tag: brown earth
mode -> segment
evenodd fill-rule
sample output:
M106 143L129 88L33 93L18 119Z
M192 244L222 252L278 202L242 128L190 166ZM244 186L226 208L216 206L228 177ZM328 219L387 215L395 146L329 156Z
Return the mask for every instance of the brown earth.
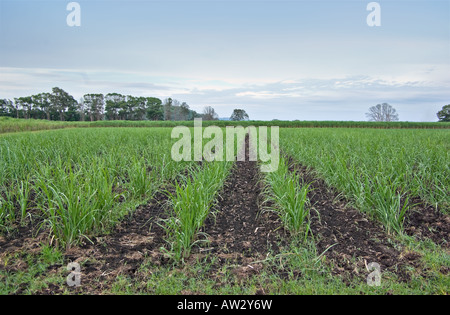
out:
M90 238L91 242L83 241L81 245L72 247L65 252L65 264L76 262L82 266L82 284L79 288L61 287L53 285L43 290L38 294L56 294L61 293L66 289L76 293L101 294L105 289L109 288L118 275L127 275L132 277L143 262L145 257L151 257L156 262L162 262L166 260L158 248L167 244L164 240L164 231L156 222L165 216L164 205L166 198L165 194L159 193L147 204L138 208L115 227L111 233ZM47 243L51 240L46 231L39 233L37 237L33 236L37 228L29 225L18 229L12 235L0 238L0 258L5 255L17 252L39 252L41 245ZM55 272L62 269L67 276L66 265L49 266L48 272ZM21 268L17 266L9 267L8 271L13 272Z
M409 202L415 205L407 215L405 222L405 231L407 235L414 236L419 239L430 239L435 243L440 245L445 248L450 248L450 216L442 213L439 209L427 204L419 198L415 198Z
M156 264L168 263L168 260L161 251L160 248L166 246L164 229L159 224L161 219L167 218L165 209L167 197L164 193L157 193L155 197L148 204L139 207L126 219L119 223L113 231L108 235L96 237L93 244L87 243L83 246L74 247L68 250L65 254L67 262L79 262L83 267L83 282L81 288L74 288L73 291L92 294L101 294L106 288L108 290L118 275L124 275L133 278L140 266L144 263L145 259L150 259Z
M263 201L261 192L263 186L260 180L259 168L256 162L249 161L241 162L237 161L235 164L220 196L213 215L209 216L205 223L204 232L208 235L209 247L199 251L213 254L216 259L216 268L231 264L233 271L243 277L258 273L262 265L255 262L277 254L279 250L279 245L283 243L281 224L277 216L272 212L261 212L261 205Z

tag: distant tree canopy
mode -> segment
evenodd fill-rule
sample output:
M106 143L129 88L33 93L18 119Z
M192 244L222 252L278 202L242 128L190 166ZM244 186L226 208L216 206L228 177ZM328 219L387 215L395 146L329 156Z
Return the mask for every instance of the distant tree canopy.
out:
M234 109L234 110L230 118L230 120L234 121L238 121L249 120L249 117L245 110L241 109Z
M204 108L202 118L204 120L218 120L219 118L218 114L215 111L211 106L208 106Z
M147 119L150 120L156 121L157 120L163 120L164 118L164 114L162 105L162 101L160 99L152 97L148 97L150 98L147 98Z
M63 121L66 120L70 120L69 118L75 120L79 120L71 116L73 116L76 112L78 103L71 95L62 89L57 87L54 87L51 94L49 95L50 105L53 109L57 111L59 115L59 120ZM65 114L70 113L67 115ZM29 118L31 117L26 117Z
M437 113L437 116L439 120L439 122L450 122L450 104L443 106L442 110Z
M392 106L387 103L381 103L383 104L378 104L369 108L369 112L365 115L369 118L369 121L384 122L388 122L397 121L399 120L398 115L396 111Z
M106 120L192 120L197 117L201 117L201 115L190 109L188 104L171 98L166 99L163 103L159 98L151 97L137 97L130 95L123 95L118 93L100 94L85 94L78 102L68 93L59 87L53 87L51 93L41 93L30 96L16 98L12 101L8 99L0 99L0 116L7 116L16 118L57 120L66 121L91 120L89 121Z

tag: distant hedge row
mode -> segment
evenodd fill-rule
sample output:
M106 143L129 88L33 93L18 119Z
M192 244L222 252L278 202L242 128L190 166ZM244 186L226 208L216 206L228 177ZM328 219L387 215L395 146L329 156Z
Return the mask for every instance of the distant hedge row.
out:
M370 128L393 129L408 128L431 129L450 129L450 123L440 122L376 122L354 121L275 121L219 121L215 121L202 121L202 126L208 126L213 125L221 127L232 126L276 126L288 128ZM96 121L88 123L91 127L168 127L183 126L194 127L194 121Z
M232 126L277 126L285 128L368 128L391 129L403 129L407 128L420 129L450 129L450 122L376 122L354 121L280 121L276 120L272 121L222 121L216 120L214 121L201 121L204 127L213 125L221 127ZM194 121L126 121L122 120L108 121L80 122L70 122L24 119L18 119L6 117L0 117L0 133L44 130L66 128L109 127L170 127L181 126L194 127Z

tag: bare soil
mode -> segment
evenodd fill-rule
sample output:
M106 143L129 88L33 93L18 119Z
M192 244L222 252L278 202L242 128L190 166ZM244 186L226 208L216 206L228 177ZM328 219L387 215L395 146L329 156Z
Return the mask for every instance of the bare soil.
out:
M165 209L167 198L163 193L157 193L155 197L146 205L140 206L126 219L119 223L113 231L109 234L96 237L94 243L86 243L82 246L74 247L68 250L65 254L67 262L77 262L83 265L83 286L72 290L91 294L101 294L105 289L109 289L117 276L122 275L133 278L145 259L150 259L156 264L163 264L168 262L168 258L166 258L160 248L166 246L164 229L158 224L160 220L166 218L166 213Z
M284 242L283 231L278 216L270 212L262 212L261 205L263 201L261 191L263 186L260 180L260 175L257 162L248 161L236 162L220 196L214 211L214 215L210 215L205 222L204 232L208 235L209 246L205 249L201 249L200 252L209 252L217 259L216 264L217 269L225 265L233 265L233 272L245 277L259 272L263 265L254 263L255 262L277 254L280 250L279 246Z
M415 198L410 202L416 205L407 215L405 222L405 231L408 235L413 236L419 239L430 239L435 243L445 248L450 248L450 216L444 214L439 209L427 204L419 198Z
M162 262L167 261L159 250L160 247L166 245L164 238L164 231L156 222L165 216L164 206L166 198L165 194L159 193L147 204L138 208L115 227L111 233L89 238L91 241L83 241L81 245L72 247L65 251L65 263L78 262L82 267L82 286L75 288L52 286L38 293L43 294L58 294L67 289L76 293L99 294L110 287L117 275L127 275L132 277L143 262L145 257L151 257L156 261ZM38 227L30 224L15 230L13 234L6 237L0 237L0 258L5 255L17 252L39 252L41 245L49 242L48 231L44 231L35 236ZM49 273L61 268L65 271L65 266L57 265L49 267ZM20 266L9 267L8 271L14 272Z

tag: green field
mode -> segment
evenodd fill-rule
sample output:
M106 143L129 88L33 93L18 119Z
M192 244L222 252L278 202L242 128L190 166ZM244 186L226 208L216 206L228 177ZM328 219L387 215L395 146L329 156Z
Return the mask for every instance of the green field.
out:
M407 123L383 124L340 122L247 122L253 125L280 125L281 164L276 172L248 176L242 171L256 166L247 162L174 162L171 157L171 148L176 140L171 138L172 122L160 126L158 122L36 123L1 119L0 149L0 294L30 294L43 293L66 294L112 293L189 294L253 294L262 290L265 294L448 294L450 259L448 247L450 164L450 132L444 124ZM345 259L345 266L354 264L356 271L343 271L339 258L349 254L337 244L341 242L337 231L337 241L316 227L329 219L321 211L323 204L341 216L353 209L362 217L345 224L358 226L363 221L377 228L377 236L366 234L368 247L381 243L388 254L391 250L395 264L387 266L380 287L367 286L365 280L369 270L358 269L364 260L356 254ZM258 226L249 235L265 229L266 220L277 240L267 252L255 252L256 244L249 241L242 253L232 249L239 236L228 237L238 225L243 230L252 223L237 215L235 226L218 227L222 202L234 210L242 207L241 201L233 196L254 197ZM89 285L73 288L66 286L67 264L72 261L80 262L82 270L90 270ZM423 223L426 232L420 235L421 225L410 225L410 215L429 210L441 221ZM108 277L109 246L122 246L124 253L116 253L120 258ZM226 248L213 249L216 240L207 231L225 230L217 233ZM133 276L123 271L128 264L133 266ZM249 266L254 269L243 277L240 272ZM403 257L414 257L412 264ZM221 127L232 124L220 121ZM249 185L244 187L236 186L241 182ZM95 267L103 273L94 274ZM327 250L320 250L323 242Z
M62 245L69 246L78 242L81 237L88 237L92 233L109 227L122 217L127 208L147 199L166 182L170 182L184 166L183 163L176 163L171 160L170 149L172 142L170 138L170 129L105 129L76 129L16 134L0 138L0 180L1 190L0 223L6 229L15 222L24 223L30 213L41 216Z
M331 187L335 187L347 197L354 202L356 207L384 223L387 229L401 232L405 213L411 205L410 198L419 197L424 201L437 207L443 212L448 214L450 210L450 133L445 130L377 130L365 129L361 130L351 129L347 130L315 129L291 129L282 131L281 138L281 146L287 154L293 157L302 164L313 168Z
M238 122L228 121L203 121L203 126L216 125L220 127L231 126L277 126L289 128L312 128L316 127L325 128L361 128L394 129L413 128L422 129L450 129L450 123L446 122L377 122L355 121L275 121L242 121ZM194 121L125 121L121 120L84 122L54 121L30 119L18 119L7 117L0 117L0 134L5 133L43 130L68 128L105 127L168 127L183 126L194 127Z

